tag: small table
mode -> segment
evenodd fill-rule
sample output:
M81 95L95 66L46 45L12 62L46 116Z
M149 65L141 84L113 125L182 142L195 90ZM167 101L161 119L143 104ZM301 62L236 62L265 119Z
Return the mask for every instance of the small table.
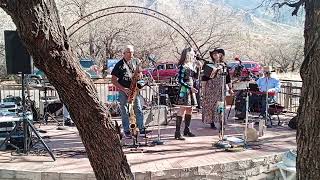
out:
M286 166L282 161L276 164L276 165L279 169L282 176L284 180L291 180L295 178L296 176L296 167L290 167ZM286 172L290 172L290 175L288 176L287 177Z
M21 118L16 116L0 116L0 123L5 122L17 122L21 120Z
M11 127L10 130L11 132L7 135L3 142L0 143L0 150L2 146L7 143L7 142L11 136L14 131L15 131L18 126L18 122L22 121L21 120L21 118L16 116L1 116L0 119L0 123L16 122L15 123L13 130ZM16 148L16 146L12 145L14 144L8 143L11 145ZM7 129L6 131L9 129L5 128Z

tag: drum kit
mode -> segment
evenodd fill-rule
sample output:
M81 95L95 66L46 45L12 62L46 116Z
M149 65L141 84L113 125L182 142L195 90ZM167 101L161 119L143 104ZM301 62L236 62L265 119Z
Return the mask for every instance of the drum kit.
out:
M244 117L245 121L245 141L247 140L248 118L249 111L254 112L260 112L263 105L262 103L261 105L262 98L265 98L266 106L265 104L266 108L265 114L260 114L259 117L262 115L263 119L260 119L259 124L259 134L264 132L263 131L264 127L272 127L272 121L269 108L271 107L269 101L269 97L273 97L276 96L276 92L262 92L260 91L258 86L255 81L242 81L233 84L234 88L234 89L238 91L236 98L236 110L239 110L243 112L237 117L243 119ZM241 115L244 112L241 110L244 105L244 102L245 104L245 116ZM249 107L249 97L254 99L252 101L250 100L251 107ZM280 125L280 120L278 116L278 125ZM267 124L269 119L270 125ZM254 100L256 98L257 102ZM245 98L245 102L244 101Z

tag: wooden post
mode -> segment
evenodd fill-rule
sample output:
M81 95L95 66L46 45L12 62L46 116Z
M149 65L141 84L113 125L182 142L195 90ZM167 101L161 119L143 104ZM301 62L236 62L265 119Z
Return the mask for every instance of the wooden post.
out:
M288 83L290 82L286 83L284 93L284 107L287 109L289 109L289 96L288 98L289 92L289 87L290 83Z

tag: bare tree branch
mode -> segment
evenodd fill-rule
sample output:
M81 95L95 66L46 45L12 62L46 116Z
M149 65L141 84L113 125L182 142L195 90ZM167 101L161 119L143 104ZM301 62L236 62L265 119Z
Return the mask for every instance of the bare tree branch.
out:
M180 52L178 47L174 40L176 38L172 36L175 34L173 33L172 32L169 36L170 40L171 40L175 47L175 50L173 51L176 55L176 53L179 54Z
M294 3L285 2L279 3L275 3L271 6L274 7L278 6L280 8L285 5L287 5L287 6L295 8L293 12L292 11L292 16L295 16L293 15L297 16L297 14L299 10L299 9L305 2L305 0L299 0L298 2Z
M253 11L256 10L262 7L266 6L266 3L270 3L270 0L262 0L260 4L254 8L249 10Z
M6 0L0 0L0 8L6 9L7 8L7 4Z

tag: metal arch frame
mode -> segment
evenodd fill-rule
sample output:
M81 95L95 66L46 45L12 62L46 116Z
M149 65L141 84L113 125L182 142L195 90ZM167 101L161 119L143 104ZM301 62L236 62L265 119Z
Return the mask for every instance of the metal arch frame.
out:
M197 51L201 54L200 48L199 47L189 33L179 24L171 18L159 12L152 9L147 8L138 6L112 6L95 11L84 16L73 23L67 29L70 33L69 32L69 37L73 36L76 32L88 24L94 21L107 16L118 14L139 14L144 15L155 18L156 19L163 22L168 25L176 31L185 39L188 44L192 47L192 44L196 47ZM116 12L114 12L104 13L104 12L109 10L116 10ZM117 9L122 9L120 8L125 8L121 11ZM135 10L141 10L139 11L133 11ZM161 17L163 18L165 19L161 19ZM132 8L132 10L129 9ZM101 14L98 13L103 13ZM176 25L177 27L174 26Z

